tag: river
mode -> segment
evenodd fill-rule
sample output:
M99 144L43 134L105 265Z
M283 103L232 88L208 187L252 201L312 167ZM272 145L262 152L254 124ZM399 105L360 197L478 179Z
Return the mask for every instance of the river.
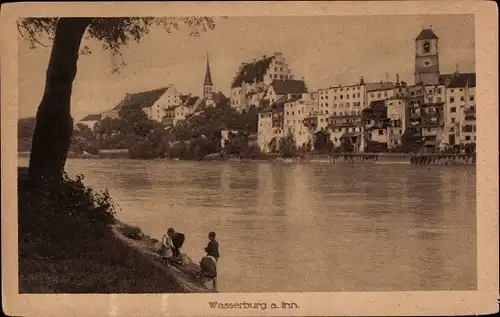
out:
M183 250L196 261L202 258L208 232L216 230L221 254L218 285L220 292L372 291L463 290L476 289L476 171L474 166L447 166L302 164L154 161L99 159L68 159L67 168L70 175L83 173L87 184L97 189L107 188L120 207L117 217L124 222L141 227L145 233L159 239L169 226L185 233L187 238ZM27 158L20 158L20 166L27 166Z

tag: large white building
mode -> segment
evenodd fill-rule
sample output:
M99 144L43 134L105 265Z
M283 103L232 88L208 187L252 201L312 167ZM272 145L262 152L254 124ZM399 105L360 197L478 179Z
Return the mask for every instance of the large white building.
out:
M141 92L131 94L127 93L122 101L116 106L113 109L106 111L102 114L102 118L108 117L114 119L119 118L119 112L123 107L134 106L139 106L150 120L161 122L166 113L167 109L173 106L177 106L181 104L181 95L173 85L169 85L162 88Z

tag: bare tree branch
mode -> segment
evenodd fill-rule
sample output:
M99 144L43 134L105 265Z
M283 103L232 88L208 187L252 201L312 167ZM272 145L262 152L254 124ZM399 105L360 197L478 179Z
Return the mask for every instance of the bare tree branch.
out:
M48 46L44 44L39 41L36 37L35 32L28 27L22 24L17 23L18 30L20 31L22 36L24 37L21 32L20 29L21 28L25 29L29 34L29 37L30 41L33 41L44 47L46 47Z

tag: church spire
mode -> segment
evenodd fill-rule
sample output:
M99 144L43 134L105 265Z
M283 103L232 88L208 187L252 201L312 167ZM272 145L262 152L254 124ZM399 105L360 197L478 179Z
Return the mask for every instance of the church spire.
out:
M204 85L205 87L210 86L210 87L213 86L211 76L209 61L209 57L207 52L206 72L205 76Z

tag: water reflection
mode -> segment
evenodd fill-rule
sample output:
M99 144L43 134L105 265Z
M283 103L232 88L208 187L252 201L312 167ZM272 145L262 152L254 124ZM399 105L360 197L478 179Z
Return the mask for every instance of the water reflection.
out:
M263 164L216 162L188 162L109 160L75 160L68 161L69 172L85 174L87 183L97 188L108 188L123 210L118 216L124 221L141 227L147 233L159 238L170 225L186 233L185 251L197 261L202 255L209 231L216 230L221 246L219 286L222 292L305 291L371 291L476 289L476 216L475 169L471 167L378 165L282 164Z

